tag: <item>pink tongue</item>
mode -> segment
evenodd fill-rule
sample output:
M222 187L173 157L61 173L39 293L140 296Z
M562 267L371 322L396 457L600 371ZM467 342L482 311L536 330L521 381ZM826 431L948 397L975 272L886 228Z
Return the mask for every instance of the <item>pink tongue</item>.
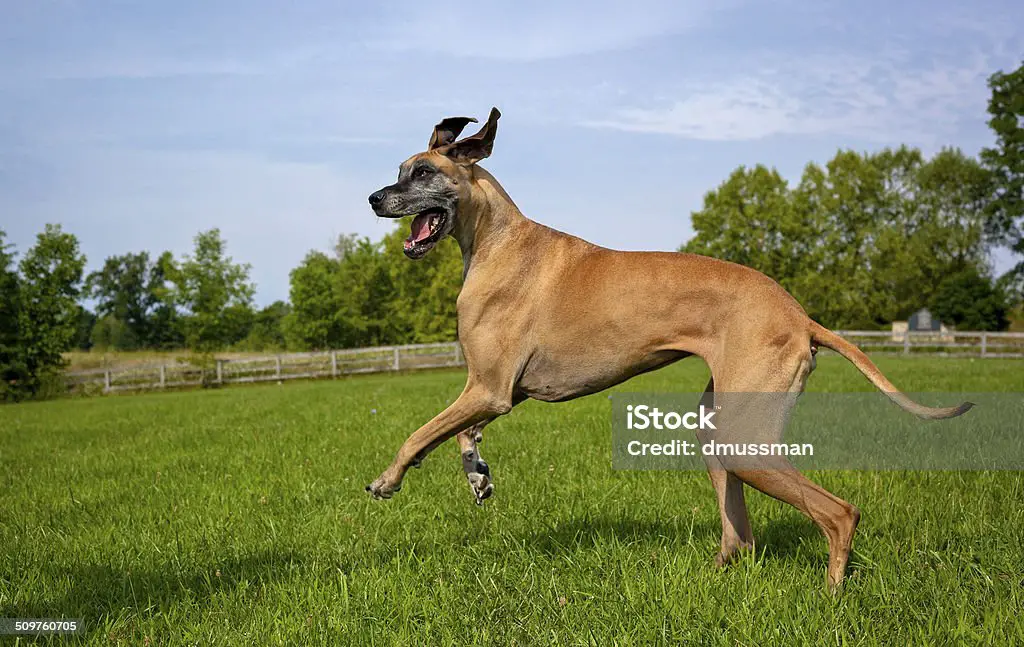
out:
M411 235L409 239L413 242L419 242L425 239L430 235L429 216L427 215L417 215L414 219L411 225Z

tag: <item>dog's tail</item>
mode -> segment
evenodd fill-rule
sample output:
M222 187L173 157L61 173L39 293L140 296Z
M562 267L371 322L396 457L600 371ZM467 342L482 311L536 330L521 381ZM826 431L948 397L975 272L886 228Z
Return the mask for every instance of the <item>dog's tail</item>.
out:
M895 403L903 409L923 419L944 419L959 416L971 409L974 405L970 402L965 402L957 406L935 408L922 405L914 401L898 390L859 348L839 335L811 320L810 332L812 340L837 352L849 361L868 378L868 380L884 393Z

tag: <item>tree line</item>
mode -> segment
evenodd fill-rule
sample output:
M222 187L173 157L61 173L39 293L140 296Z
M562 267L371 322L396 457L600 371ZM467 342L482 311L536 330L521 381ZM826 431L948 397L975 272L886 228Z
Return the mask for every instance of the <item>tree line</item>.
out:
M998 72L990 77L989 125L995 137L995 146L983 149L977 159L949 147L926 160L919 150L903 147L872 153L840 151L825 166L809 163L793 187L775 170L761 165L736 169L725 182L705 195L703 208L691 215L696 235L679 249L721 258L753 267L776 279L796 297L811 317L832 328L861 329L881 328L926 306L945 323L972 330L1003 330L1013 309L1020 307L1024 281L1024 167L1024 67L1009 73ZM988 262L995 246L1006 246L1020 262L1001 277L992 276Z
M840 151L824 165L810 163L792 186L773 167L738 167L722 184L705 195L702 208L691 215L696 235L679 250L714 256L756 268L782 283L804 306L811 317L832 328L882 328L926 305L943 321L968 330L1003 330L1014 308L1020 309L1024 287L1024 259L1000 278L991 275L989 260L994 246L1006 246L1017 259L1024 258L1024 65L1010 73L995 73L990 79L989 123L996 141L975 159L949 147L927 159L919 150L903 146L870 153ZM342 235L331 251L311 251L290 274L290 300L256 308L249 264L235 262L227 253L227 244L217 228L197 234L192 252L177 259L168 251L153 257L145 251L109 257L98 270L85 275L86 262L75 236L49 224L19 260L0 229L0 401L59 393L63 354L70 350L190 349L202 353L223 350L308 350L451 340L456 337L456 300L462 280L462 260L457 245L449 238L419 262L408 262L401 250L409 222L402 221L381 240Z

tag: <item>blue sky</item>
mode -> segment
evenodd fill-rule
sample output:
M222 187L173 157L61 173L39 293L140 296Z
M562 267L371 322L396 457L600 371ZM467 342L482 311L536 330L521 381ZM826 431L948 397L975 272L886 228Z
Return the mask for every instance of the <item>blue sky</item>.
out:
M0 226L23 252L46 222L59 222L79 237L92 269L112 254L143 250L187 253L198 230L221 227L234 259L250 263L260 305L288 295L288 273L310 249L327 249L342 232L379 237L394 225L374 217L366 205L367 194L394 179L399 161L424 148L434 123L451 114L484 116L493 104L504 112L493 157L486 163L529 217L604 245L625 249L673 249L691 236L690 211L739 164L769 163L794 180L808 160L825 161L843 146L865 151L907 142L929 153L953 144L972 154L992 141L985 123L986 77L995 70L1015 68L1024 52L1024 6L1014 2L741 2L606 1L566 4L528 0L513 3L421 2L108 2L101 0L0 0Z

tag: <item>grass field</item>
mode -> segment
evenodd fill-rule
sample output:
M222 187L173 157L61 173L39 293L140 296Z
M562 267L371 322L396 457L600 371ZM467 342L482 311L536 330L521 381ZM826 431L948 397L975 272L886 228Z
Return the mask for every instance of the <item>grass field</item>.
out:
M495 475L496 493L483 507L474 506L453 443L437 449L391 502L372 502L362 488L387 465L403 438L458 394L464 376L451 371L161 394L56 401L0 407L0 617L80 617L88 628L77 640L100 644L489 644L1008 644L1024 642L1024 481L1019 473L818 472L815 479L861 508L863 515L845 591L835 598L824 590L826 544L814 526L793 509L758 494L747 495L759 551L723 571L711 566L719 536L718 514L708 477L696 472L623 472L610 469L610 405L604 394L556 405L528 402L488 428L481 450ZM881 368L906 391L1024 391L1024 361L878 358ZM692 360L631 381L625 390L700 391L706 382L706 368ZM826 355L811 380L810 390L852 391L872 388L845 360Z

